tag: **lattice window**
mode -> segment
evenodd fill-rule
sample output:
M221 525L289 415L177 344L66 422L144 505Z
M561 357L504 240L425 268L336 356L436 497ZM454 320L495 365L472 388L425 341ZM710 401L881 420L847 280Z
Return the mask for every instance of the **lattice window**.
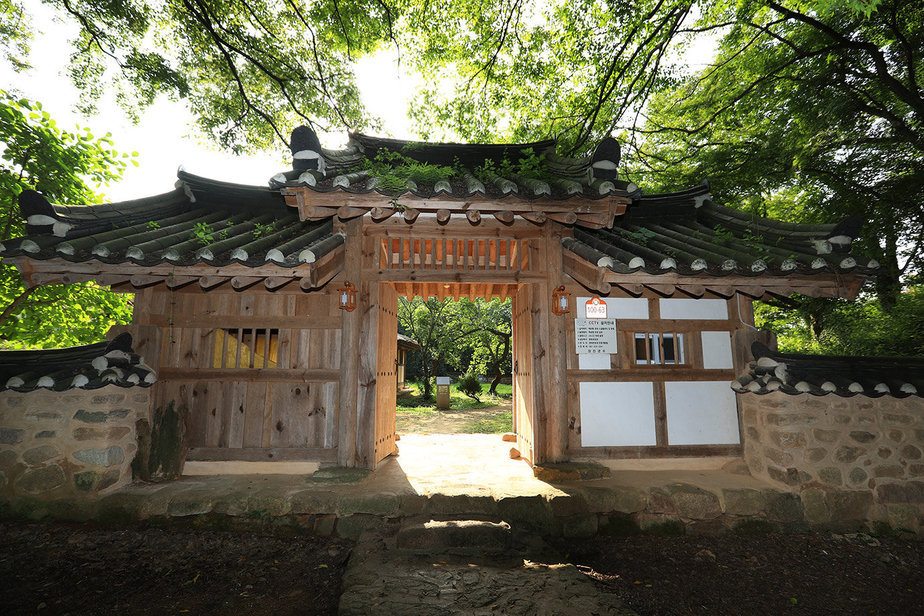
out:
M277 355L279 339L279 330L267 328L238 328L234 329L220 329L216 330L213 368L270 369L277 368Z
M530 266L528 256L528 240L485 238L389 238L380 239L379 267L390 269L440 269L493 271L516 270L528 270Z
M684 337L683 333L669 332L662 333L648 332L635 332L634 339L635 363L641 365L677 365L687 363L684 346Z

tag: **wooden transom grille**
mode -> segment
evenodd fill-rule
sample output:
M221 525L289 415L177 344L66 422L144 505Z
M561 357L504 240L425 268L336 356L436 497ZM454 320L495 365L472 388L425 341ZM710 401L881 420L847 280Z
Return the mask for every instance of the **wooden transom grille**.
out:
M487 238L397 238L388 237L380 239L379 268L396 270L409 269L477 270L485 271L523 271L531 269L528 254L528 240Z

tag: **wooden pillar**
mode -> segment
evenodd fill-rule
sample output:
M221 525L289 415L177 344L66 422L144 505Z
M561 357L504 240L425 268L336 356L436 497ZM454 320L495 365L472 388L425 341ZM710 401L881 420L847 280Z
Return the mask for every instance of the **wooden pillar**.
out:
M544 304L546 308L546 317L549 321L548 334L548 372L544 374L543 383L546 388L545 402L547 409L546 443L545 447L546 461L559 462L567 460L569 435L566 350L567 341L565 320L574 315L555 315L550 309L552 300L551 291L564 283L563 262L560 227L552 226L545 240L546 262L548 266L548 282Z
M357 457L357 404L363 307L359 305L353 312L342 311L341 357L339 391L340 396L338 430L338 465L346 467L353 467L361 464ZM363 218L359 217L348 221L345 225L346 235L343 277L362 291L361 273L362 269L362 234Z
M546 435L549 427L550 408L550 386L546 384L546 378L549 374L549 323L550 309L548 284L544 281L529 285L530 301L530 321L532 337L532 357L531 376L533 420L532 425L533 437L533 463L540 463L548 460Z
M356 392L356 428L355 441L356 445L355 466L373 469L375 462L374 450L375 432L378 339L379 311L379 283L372 281L364 281L361 286L356 311L362 314L361 336L359 342L358 381L353 385Z

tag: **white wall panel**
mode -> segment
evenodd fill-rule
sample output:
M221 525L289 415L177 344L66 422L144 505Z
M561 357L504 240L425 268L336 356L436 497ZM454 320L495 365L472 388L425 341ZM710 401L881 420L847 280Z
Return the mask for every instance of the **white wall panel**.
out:
M733 369L733 360L731 344L731 336L730 332L724 331L705 331L701 333L703 357L703 367L706 369Z
M639 319L649 319L648 300L644 298L600 298L607 304L608 318ZM580 318L586 318L585 306L590 297L577 297L576 316Z
M728 310L726 300L718 299L692 299L682 298L678 299L667 298L659 300L661 317L663 319L728 319Z
M649 382L580 382L581 422L581 441L583 446L652 446L656 444L654 410L653 384Z
M710 381L706 382L665 382L665 392L667 415L668 441L669 445L737 444L740 442L735 394L727 381Z
M611 354L596 353L591 354L578 354L578 359L579 369L586 370L609 370L611 367Z

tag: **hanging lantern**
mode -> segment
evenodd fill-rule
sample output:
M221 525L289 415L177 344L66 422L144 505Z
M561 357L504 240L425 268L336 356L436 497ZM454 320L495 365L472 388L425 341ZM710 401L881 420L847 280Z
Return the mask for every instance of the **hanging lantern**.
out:
M555 315L563 315L569 313L571 310L571 293L565 291L565 286L561 286L553 291L552 298L552 310Z
M356 308L356 288L351 282L346 281L343 287L338 289L339 301L339 308L346 311L351 312Z

